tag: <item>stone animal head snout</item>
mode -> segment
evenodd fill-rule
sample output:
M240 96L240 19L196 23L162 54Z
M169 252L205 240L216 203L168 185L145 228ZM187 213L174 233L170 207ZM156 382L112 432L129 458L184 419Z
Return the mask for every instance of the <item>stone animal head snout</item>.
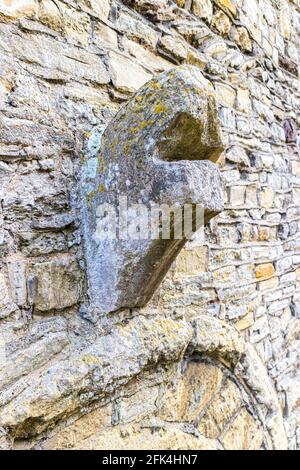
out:
M223 196L218 167L214 164L223 150L221 131L212 86L195 67L181 66L160 75L144 86L120 111L104 132L99 156L98 171L90 207L85 207L85 243L88 271L89 291L91 299L99 311L105 313L124 307L143 306L152 295L190 234L185 233L181 240L171 235L168 240L151 236L138 238L118 235L113 239L101 239L95 235L99 221L99 206L116 208L118 216L120 199L126 197L127 204L136 208L136 204L148 208L155 206L182 207L186 204L203 206L206 221L223 209ZM127 216L126 223L132 226L138 215L134 209ZM116 226L113 215L109 224ZM102 220L108 214L102 214Z

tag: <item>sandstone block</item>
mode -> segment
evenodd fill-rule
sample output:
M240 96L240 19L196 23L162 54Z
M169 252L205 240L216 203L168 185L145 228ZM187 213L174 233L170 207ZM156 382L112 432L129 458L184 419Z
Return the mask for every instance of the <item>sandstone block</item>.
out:
M215 86L217 98L218 102L222 105L231 108L233 108L235 104L236 94L235 90L231 87L225 84L220 83L216 83Z
M0 274L0 319L8 316L17 309L17 307L12 301L9 294L6 280L3 274L1 272Z
M43 312L54 310L61 310L78 303L80 298L81 290L81 274L76 261L72 258L60 259L48 262L35 264L32 269L30 282L31 286L31 300L36 310Z
M179 275L195 275L208 270L208 247L204 246L198 248L190 249L186 249L182 251L179 255L176 260L176 273Z
M183 421L192 423L198 419L200 414L208 404L210 399L219 388L222 382L223 376L222 370L213 364L207 364L196 361L189 361L185 369L177 380L172 381L172 383L164 388L163 398L159 416L165 420L174 422Z
M111 52L109 59L109 71L114 85L116 89L123 92L132 93L136 91L144 84L151 79L151 75L144 70L143 68L124 56Z
M211 0L193 0L192 6L192 10L195 15L200 18L205 20L210 23L212 19L213 13L213 5Z
M252 106L250 95L250 93L248 89L240 88L237 91L237 109L242 112L249 113L251 112Z
M259 425L251 415L251 414L246 411L246 409L243 409L234 420L229 429L225 434L222 440L225 449L236 450L248 449L249 450L260 450L261 446L263 442L263 431Z
M39 4L39 8L38 17L40 22L57 31L61 31L63 20L62 15L56 3L51 0L44 0Z
M245 203L246 187L244 186L235 186L230 188L230 203L232 207L236 207L243 206Z
M270 187L263 187L259 193L260 203L263 208L270 208L273 206L274 198L274 192L272 188Z
M279 283L278 277L274 277L267 280L262 281L258 283L258 290L260 291L264 291L273 289L277 287L278 287Z
M169 35L164 35L161 39L159 43L159 47L167 56L176 60L180 62L186 59L188 54L188 47L186 43L182 40L179 38Z
M237 330L239 331L243 331L249 329L254 323L254 313L253 311L249 311L246 316L241 319L234 324Z
M251 39L248 32L246 28L242 27L238 27L233 30L232 36L235 43L240 47L242 51L251 53L253 48Z
M281 9L279 20L280 27L280 31L283 37L287 40L289 40L291 35L291 25L290 10L288 4Z
M235 17L237 13L237 8L235 4L236 2L231 1L233 0L215 0L215 2L217 5L218 6L226 12L230 13L231 14Z
M27 264L25 260L9 260L7 265L8 269L9 279L12 293L12 297L15 303L19 306L25 306L27 303Z
M0 16L3 15L12 19L16 19L24 17L32 18L36 16L38 8L38 4L37 0L3 0L0 4Z
M231 22L228 16L222 11L219 11L213 16L212 21L212 27L216 29L222 36L228 36L231 28Z
M271 277L275 274L275 269L273 265L274 264L268 263L266 264L264 264L257 266L255 272L256 278L260 280L267 279Z

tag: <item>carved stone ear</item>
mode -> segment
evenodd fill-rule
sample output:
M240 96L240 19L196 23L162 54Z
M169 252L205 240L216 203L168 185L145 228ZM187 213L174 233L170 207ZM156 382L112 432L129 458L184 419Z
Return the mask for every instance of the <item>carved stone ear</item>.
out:
M174 222L174 213L189 203L192 213L196 207L202 206L206 222L223 209L223 195L218 167L214 164L223 150L222 135L212 86L195 67L181 66L160 75L144 86L119 112L104 132L98 160L98 171L88 199L83 208L83 220L89 292L91 303L99 313L107 313L121 308L143 306L149 300L176 256L192 233L186 230L180 238L175 232L186 220ZM147 230L148 221L153 223L151 208L163 205L171 210L166 219L170 229L170 237L156 237ZM194 228L199 228L199 224L194 224ZM126 213L125 203L129 209Z

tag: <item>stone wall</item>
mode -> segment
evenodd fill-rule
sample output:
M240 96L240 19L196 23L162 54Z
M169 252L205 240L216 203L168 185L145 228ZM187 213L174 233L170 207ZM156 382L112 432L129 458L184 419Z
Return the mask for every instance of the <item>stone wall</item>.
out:
M125 0L41 0L1 0L0 5L0 431L0 448L60 449L65 448L257 449L298 448L300 440L300 375L299 364L300 302L300 237L299 233L300 175L299 153L288 118L299 127L300 83L299 78L300 0ZM103 318L89 313L80 216L82 204L89 204L89 192L82 202L79 182L84 168L87 186L95 171L95 160L101 145L101 134L123 103L156 74L185 63L197 66L214 86L220 118L228 136L227 149L219 162L224 184L226 210L207 225L205 246L190 245L181 253L147 308L118 311ZM291 128L289 140L284 132Z

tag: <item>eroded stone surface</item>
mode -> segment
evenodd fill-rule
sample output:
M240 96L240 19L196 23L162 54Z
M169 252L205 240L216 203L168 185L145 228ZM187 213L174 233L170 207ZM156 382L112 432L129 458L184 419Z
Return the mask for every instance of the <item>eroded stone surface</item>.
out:
M184 245L190 234L186 233L179 240L171 236L169 240L160 240L140 227L141 240L136 241L130 233L124 237L119 231L115 240L100 239L98 224L103 227L106 221L104 215L99 215L99 207L109 203L117 213L120 197L127 196L127 206L142 203L148 211L152 205L166 204L169 208L186 204L203 206L206 222L221 210L223 201L220 177L217 167L212 163L217 160L223 150L221 131L212 87L196 68L186 66L173 69L157 77L140 90L118 114L103 134L98 159L98 173L83 210L85 221L85 238L90 298L99 312L109 312L124 307L143 306L151 297L177 254ZM135 223L134 213L128 217L128 225ZM113 224L108 214L107 223L110 228Z

